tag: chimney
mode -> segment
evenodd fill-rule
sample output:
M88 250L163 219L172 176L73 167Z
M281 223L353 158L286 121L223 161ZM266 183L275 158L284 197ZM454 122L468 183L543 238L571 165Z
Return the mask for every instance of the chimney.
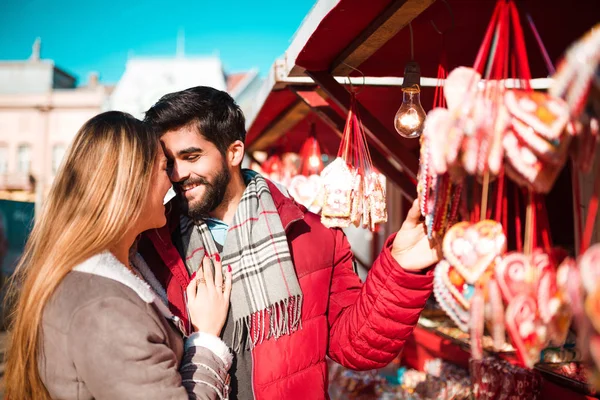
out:
M32 46L32 52L30 57L30 61L32 61L36 62L40 60L41 46L41 38L37 37L34 42Z
M95 88L98 86L99 82L99 76L98 72L94 71L90 73L89 72L87 87L91 88Z

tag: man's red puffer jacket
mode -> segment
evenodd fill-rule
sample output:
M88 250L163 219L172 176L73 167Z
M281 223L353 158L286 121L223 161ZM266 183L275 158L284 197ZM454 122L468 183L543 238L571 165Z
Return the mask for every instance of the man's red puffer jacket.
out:
M271 193L287 235L290 249L303 295L302 328L291 335L265 341L253 349L253 386L255 399L327 399L327 376L326 355L346 367L357 370L366 370L386 366L400 353L406 339L412 332L432 290L432 272L414 273L403 270L392 257L390 252L393 236L388 239L381 254L375 261L365 283L361 283L353 268L353 255L348 241L340 229L329 229L320 223L320 218L281 193L275 185L269 182ZM167 290L171 311L186 322L187 318L185 310L184 291L190 280L186 269L169 237L179 220L178 216L170 215L172 223L142 240L140 250L150 267Z

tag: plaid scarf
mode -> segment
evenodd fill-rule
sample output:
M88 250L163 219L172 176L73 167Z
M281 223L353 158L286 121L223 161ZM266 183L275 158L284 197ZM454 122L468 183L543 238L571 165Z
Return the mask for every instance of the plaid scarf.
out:
M221 255L223 268L230 264L232 269L233 279L230 307L234 323L234 331L231 346L237 353L241 350L244 327L248 330L246 348L252 348L264 340L289 334L301 327L302 294L295 271L287 241L286 235L265 178L254 172L243 170L244 175L250 177L228 231ZM188 217L182 215L180 226L186 265L191 274L199 268L205 253L212 259L218 250L207 225L203 220L193 221Z

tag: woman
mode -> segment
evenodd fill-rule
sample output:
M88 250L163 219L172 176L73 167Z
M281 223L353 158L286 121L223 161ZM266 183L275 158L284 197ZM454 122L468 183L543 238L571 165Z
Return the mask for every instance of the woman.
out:
M167 161L156 137L137 119L121 112L107 112L90 119L78 133L55 180L41 215L37 219L16 274L20 294L16 306L6 369L6 394L8 399L18 400L58 398L65 399L213 399L227 397L227 373L232 357L226 345L218 339L227 315L231 285L230 269L222 278L221 265L217 260L204 259L198 274L202 276L190 284L187 291L189 315L196 332L184 341L176 328L177 322L165 306L166 299L160 288L151 289L152 278L143 260L130 251L136 239L143 231L161 227L166 223L163 199L171 185L166 170Z

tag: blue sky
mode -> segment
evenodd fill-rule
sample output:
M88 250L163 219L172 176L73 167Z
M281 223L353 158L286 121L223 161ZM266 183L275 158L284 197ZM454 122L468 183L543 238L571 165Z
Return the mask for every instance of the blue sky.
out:
M316 0L273 1L269 0L246 1L242 0L185 1L174 0L0 0L0 60L28 59L35 38L39 36L42 40L42 58L53 59L58 66L76 75L81 83L85 83L89 71L99 71L102 82L115 83L123 72L128 55L139 56L166 56L175 55L178 31L183 28L185 35L185 50L187 55L210 55L219 54L227 72L236 72L257 67L264 76L274 60L285 52L293 35Z

